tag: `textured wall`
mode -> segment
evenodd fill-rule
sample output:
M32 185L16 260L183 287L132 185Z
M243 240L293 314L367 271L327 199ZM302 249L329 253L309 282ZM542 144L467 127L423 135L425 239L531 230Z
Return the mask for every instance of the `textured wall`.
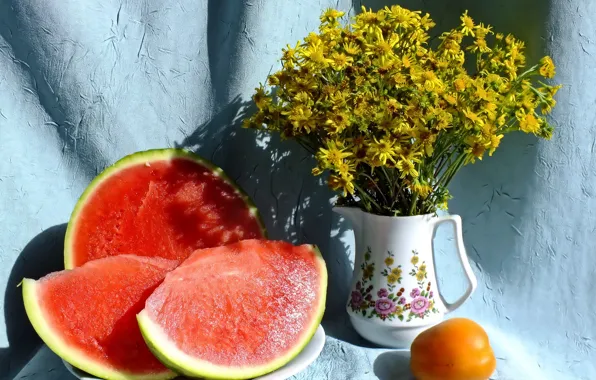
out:
M23 276L37 277L60 267L64 225L79 194L98 171L125 154L152 147L177 146L191 147L220 165L251 194L262 211L273 237L318 243L325 253L330 273L329 301L324 326L330 336L324 354L300 379L406 379L403 368L408 357L367 348L348 326L343 307L351 271L352 239L350 228L329 211L330 192L309 174L311 162L296 146L237 129L253 88L276 66L282 45L294 43L316 27L320 10L330 5L346 10L360 7L361 1L180 0L169 4L155 0L66 0L50 3L39 0L0 0L0 262L0 291L5 291L0 316L7 328L0 328L0 378L67 379L57 358L46 349L37 352L39 341L26 320L17 284ZM596 219L590 207L595 194L596 175L591 165L594 140L593 80L596 2L592 0L532 0L475 1L409 0L400 4L429 11L440 27L451 27L466 7L472 16L527 40L531 61L548 52L558 65L558 81L565 85L552 120L558 130L551 142L540 142L524 135L507 136L501 149L490 159L465 169L454 182L451 211L465 218L465 240L481 286L458 313L481 321L489 331L499 359L498 379L596 379L595 329L596 311L590 292L594 285L590 235L596 230ZM442 289L455 297L463 286L448 234L441 234L438 258ZM362 1L373 9L388 2Z

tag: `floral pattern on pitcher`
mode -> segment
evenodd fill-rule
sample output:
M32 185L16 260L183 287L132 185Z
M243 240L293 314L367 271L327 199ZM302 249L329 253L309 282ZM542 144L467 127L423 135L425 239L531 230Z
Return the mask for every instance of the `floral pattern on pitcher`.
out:
M352 292L348 306L355 312L361 313L365 317L391 321L397 318L401 321L409 322L413 319L423 319L431 314L439 312L435 305L434 294L431 288L431 282L424 283L427 277L425 261L419 264L418 252L414 250L410 261L414 268L408 274L416 278L418 286L406 294L406 289L402 287L395 292L396 286L402 282L402 264L395 266L394 254L390 251L384 261L385 267L380 274L386 278L387 286L379 289L375 292L374 286L370 284L375 273L375 262L370 262L371 256L371 250L368 246L361 265L362 277L356 284L355 288Z
M418 267L419 259L418 253L416 250L412 250L413 255L410 261L413 267L409 274L415 277L420 287L424 287L424 280L427 278L426 264L424 260Z
M401 284L402 278L402 272L401 265L397 265L396 267L392 267L394 263L394 254L390 251L388 251L388 255L384 261L386 268L380 273L387 278L388 288L390 292L394 291L396 284Z

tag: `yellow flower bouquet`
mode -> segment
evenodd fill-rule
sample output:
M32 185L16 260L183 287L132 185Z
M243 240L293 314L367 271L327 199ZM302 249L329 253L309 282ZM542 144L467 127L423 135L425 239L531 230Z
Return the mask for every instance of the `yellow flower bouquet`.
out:
M283 49L282 68L268 77L268 87L261 84L252 98L259 110L244 122L244 127L280 133L283 139L294 139L316 157L317 165L311 172L315 175L328 173L328 186L340 192L339 205L356 206L369 213L392 216L416 215L436 212L440 208L445 209L449 198L448 185L460 168L495 151L504 135L513 131L520 131L548 139L552 136L553 128L545 117L555 106L554 96L560 86L544 84L539 78L553 78L556 68L548 55L527 69L523 42L513 36L493 32L491 26L475 23L466 11L461 17L461 25L439 35L431 46L428 31L435 25L429 15L392 5L376 12L364 9L347 26L341 23L344 13L330 8L322 14L318 33L312 32L301 42Z

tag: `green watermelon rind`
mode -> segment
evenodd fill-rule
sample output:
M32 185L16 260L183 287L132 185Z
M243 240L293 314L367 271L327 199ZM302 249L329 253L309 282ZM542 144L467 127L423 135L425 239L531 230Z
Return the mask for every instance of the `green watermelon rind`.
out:
M67 343L61 338L59 328L52 328L46 319L43 317L44 313L42 308L39 303L38 290L38 281L26 277L22 282L24 304L26 313L36 332L47 346L58 356L75 367L96 377L101 378L115 380L168 380L173 379L179 375L170 370L159 374L146 374L142 375L117 371L99 363L85 355L85 353L78 349L69 347Z
M129 167L140 164L163 160L174 159L188 159L205 167L215 173L238 192L261 228L262 236L267 239L267 232L262 217L253 201L247 193L219 167L208 160L186 149L174 148L165 148L161 149L152 149L133 153L124 157L105 169L97 176L92 180L79 198L74 208L68 223L65 236L64 253L64 263L65 269L74 269L73 258L74 254L73 245L74 238L73 237L78 217L95 189L104 181L120 171Z
M302 339L287 353L273 362L262 366L252 367L231 368L217 365L204 361L194 359L177 348L174 342L171 342L161 328L150 319L145 309L140 312L137 317L142 336L150 350L164 365L173 371L188 376L210 379L241 380L255 378L272 372L284 366L296 357L310 342L322 320L325 310L328 275L325 262L318 247L311 245L314 254L317 260L321 278L319 290L321 296L314 316L309 327L305 332Z

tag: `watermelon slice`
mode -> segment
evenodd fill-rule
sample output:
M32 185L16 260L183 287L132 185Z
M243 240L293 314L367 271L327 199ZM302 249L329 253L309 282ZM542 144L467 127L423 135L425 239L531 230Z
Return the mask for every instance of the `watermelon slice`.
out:
M35 330L50 349L63 359L78 368L100 378L116 380L121 379L157 380L174 378L176 374L167 368L150 352L141 335L135 315L142 310L146 299L163 280L167 273L177 266L178 261L130 255L121 255L95 260L75 269L51 273L38 280L24 279L22 285L26 312Z
M311 245L295 246L287 242L251 239L219 247L198 250L176 269L168 274L163 282L146 301L145 307L137 316L142 334L153 353L172 370L185 375L213 379L249 379L274 371L292 360L309 342L321 321L325 306L327 279L326 267L318 249Z
M138 256L160 257L182 261L197 249L217 246L245 239L262 238L267 235L257 209L247 195L219 168L197 155L182 149L159 149L135 153L125 157L106 169L91 182L76 204L68 225L65 240L65 269L71 269L98 258L133 252Z

